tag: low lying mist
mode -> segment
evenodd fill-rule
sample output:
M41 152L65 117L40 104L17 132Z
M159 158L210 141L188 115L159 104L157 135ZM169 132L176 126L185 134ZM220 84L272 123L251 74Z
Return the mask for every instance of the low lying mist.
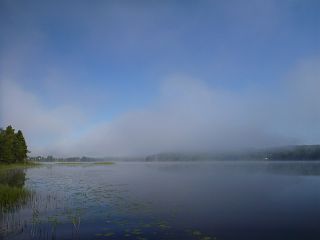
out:
M162 82L156 101L143 108L130 110L109 121L96 124L89 124L88 120L92 116L87 116L79 107L61 106L50 109L44 107L34 95L13 82L3 81L1 85L1 114L4 124L11 124L25 130L33 154L52 154L56 156L144 156L156 153L167 152L208 152L262 148L296 144L311 144L320 142L320 99L317 92L320 87L320 65L318 59L313 59L301 63L280 82L276 88L263 88L263 86L251 86L241 90L233 91L215 87L200 80L181 75L176 75L168 78Z

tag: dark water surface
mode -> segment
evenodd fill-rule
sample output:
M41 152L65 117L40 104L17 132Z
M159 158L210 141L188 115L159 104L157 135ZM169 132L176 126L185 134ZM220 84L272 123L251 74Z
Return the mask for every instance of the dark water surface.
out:
M261 239L320 239L320 162L234 162L190 163L133 163L121 162L111 165L82 164L78 165L47 164L39 168L25 169L25 187L32 191L31 197L17 208L0 212L1 239L135 239L139 240L152 239L194 239L198 240Z

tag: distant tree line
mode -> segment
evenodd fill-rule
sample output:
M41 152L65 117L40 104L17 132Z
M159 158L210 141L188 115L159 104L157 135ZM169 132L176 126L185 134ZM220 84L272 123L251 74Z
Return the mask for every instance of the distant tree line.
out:
M296 145L292 146L274 148L257 150L237 152L213 153L161 153L148 156L144 159L147 161L190 161L213 160L266 160L273 161L271 160L290 161L316 161L320 160L320 145Z
M94 162L101 161L99 162L108 161L112 161L116 159L111 157L102 158L86 157L87 156L79 157L69 157L65 158L59 157L55 157L50 155L46 157L42 156L30 157L28 159L35 162Z
M15 131L12 126L8 126L5 130L1 129L0 130L0 163L20 163L26 161L28 151L25 139L21 130Z
M274 150L269 152L268 156L270 160L320 160L320 145L299 145L295 146L291 146L283 148L274 149Z

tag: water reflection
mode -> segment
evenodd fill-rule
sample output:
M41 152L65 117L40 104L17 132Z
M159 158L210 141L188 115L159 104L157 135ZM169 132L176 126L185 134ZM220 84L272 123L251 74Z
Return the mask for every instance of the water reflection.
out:
M0 171L0 184L3 185L7 185L11 187L17 187L22 188L25 184L26 177L25 170L23 169L12 169L10 170L4 170Z
M9 170L1 170L0 173L0 238L9 233L17 232L21 230L21 225L18 218L15 217L15 213L25 206L32 193L25 188L26 175L24 169L13 169Z
M174 172L187 171L193 172L198 171L216 171L218 170L224 174L240 173L251 174L271 174L287 176L320 176L320 162L318 161L253 161L212 161L210 162L193 162L182 164L184 163L175 162L157 163L159 164L148 163L147 165L150 169L155 168L159 171L176 173Z
M8 211L12 211L24 204L29 196L30 196L30 192L24 187L26 179L26 175L24 169L13 169L11 170L4 170L0 171L0 206L1 212Z
M24 205L2 218L0 224L10 229L2 237L9 240L14 239L171 239L209 240L218 239L313 239L320 234L320 230L314 227L320 213L320 194L318 190L320 186L320 163L292 162L247 162L175 163L118 163L109 166L81 165L68 166L52 164L41 168L14 171L3 173L0 178L1 183L6 181L5 185L24 189L24 185L35 192Z
M271 173L281 175L304 176L319 176L320 174L320 163L318 162L307 162L303 161L299 162L295 161L297 162L277 162L271 163L267 165L267 170Z

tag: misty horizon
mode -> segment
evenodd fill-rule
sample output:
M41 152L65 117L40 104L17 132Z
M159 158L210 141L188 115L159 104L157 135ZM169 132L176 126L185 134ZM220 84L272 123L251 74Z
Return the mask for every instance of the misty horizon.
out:
M319 221L320 183L320 0L183 0L114 0L100 1L0 0L0 239L13 240L56 239L169 240L318 240L320 235Z

